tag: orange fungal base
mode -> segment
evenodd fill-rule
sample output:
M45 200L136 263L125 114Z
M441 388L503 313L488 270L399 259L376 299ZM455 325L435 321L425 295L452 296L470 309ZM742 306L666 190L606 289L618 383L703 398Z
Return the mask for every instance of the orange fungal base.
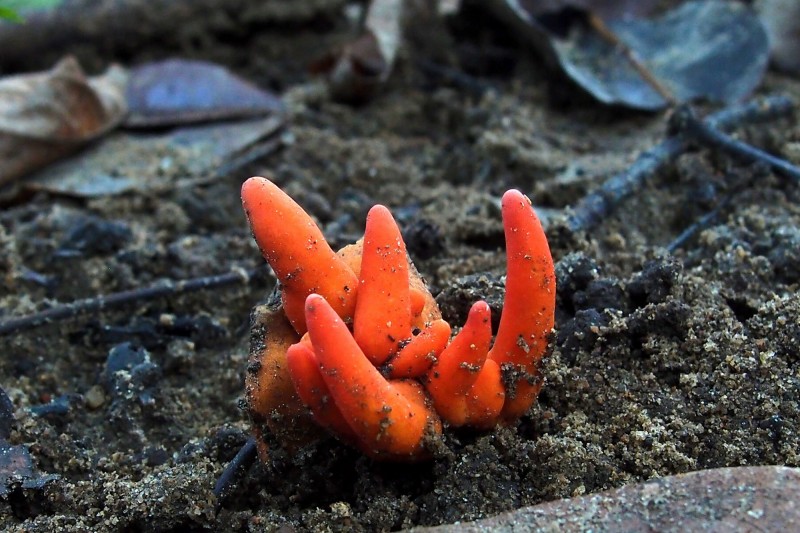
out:
M497 334L493 343L489 306L481 301L473 305L463 329L450 341L451 326L442 318L436 303L408 258L399 229L388 209L379 205L370 209L363 240L334 253L309 215L269 180L257 177L247 180L242 187L242 201L257 243L280 282L282 310L291 327L279 327L279 312L264 321L266 333L253 344L247 378L247 401L254 422L262 421L280 437L279 425L268 422L294 416L293 434L306 434L296 428L314 424L376 459L413 461L429 457L428 442L442 431L442 423L486 429L513 422L530 410L541 386L539 367L554 325L555 291L554 267L546 237L529 200L517 190L506 191L502 203L507 262L506 296ZM304 406L312 416L298 415L298 406Z

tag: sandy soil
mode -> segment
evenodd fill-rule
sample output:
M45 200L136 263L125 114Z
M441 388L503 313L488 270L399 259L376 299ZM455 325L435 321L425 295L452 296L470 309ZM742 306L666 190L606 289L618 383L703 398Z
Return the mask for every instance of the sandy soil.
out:
M250 433L242 405L250 309L269 295L273 281L164 299L0 338L0 383L13 401L16 421L8 441L28 447L38 472L58 477L31 489L16 486L0 505L0 528L22 531L153 531L184 530L379 531L468 520L553 499L587 494L660 476L720 466L779 464L800 467L800 296L800 189L782 178L702 149L684 154L609 219L583 236L570 234L562 224L571 204L665 136L665 117L603 108L587 99L491 27L461 19L446 39L456 65L493 89L482 95L429 78L415 65L434 44L424 40L405 50L395 75L378 99L357 109L329 101L296 66L320 49L311 32L252 39L246 49L220 41L213 54L197 49L192 54L223 59L240 72L286 92L292 138L283 149L242 171L197 187L179 186L194 177L178 166L152 177L153 191L83 201L41 193L4 207L0 215L0 320L78 298L148 285L162 278L178 279L255 267L262 261L248 230L237 193L242 181L252 174L269 174L319 220L332 243L342 246L362 233L366 211L374 202L387 204L398 218L417 268L429 281L447 319L460 324L470 303L481 297L500 308L504 260L498 196L512 186L527 192L547 220L558 273L557 340L543 370L547 381L536 407L515 426L482 433L446 430L444 447L433 461L413 465L376 463L331 439L311 445L294 456L275 449L271 464L254 467L217 514L211 487ZM800 126L790 119L740 130L740 136L800 164ZM715 223L673 255L663 248L728 194L735 195ZM786 91L800 99L800 82L770 75L760 92ZM335 19L323 27L325 43L347 33ZM105 222L76 237L75 227L88 221ZM270 58L294 64L284 74ZM300 59L284 59L294 44Z

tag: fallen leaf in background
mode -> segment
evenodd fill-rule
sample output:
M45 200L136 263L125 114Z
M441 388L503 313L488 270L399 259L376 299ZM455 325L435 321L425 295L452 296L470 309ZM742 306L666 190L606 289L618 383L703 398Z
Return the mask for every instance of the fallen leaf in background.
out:
M553 57L567 75L601 102L654 111L673 103L682 103L699 98L730 103L743 99L760 83L768 61L768 41L764 27L751 9L740 3L714 0L685 2L656 18L648 19L631 17L633 3L623 2L613 8L610 2L579 2L591 9L596 4L602 16L590 11L580 11L575 6L576 2L547 2L555 4L570 3L569 10L545 14L541 4L516 0L491 0L487 5L547 56ZM634 9L643 10L649 1ZM527 3L534 7L532 12L526 9Z
M314 72L327 74L331 95L335 100L357 103L369 100L388 78L392 70L398 49L401 43L402 23L405 5L405 0L373 0L368 9L364 23L364 33L357 39L325 57L311 67Z
M93 198L116 195L132 191L154 194L180 186L193 186L234 172L255 158L271 153L279 148L282 142L280 134L284 125L283 117L277 115L261 119L190 126L164 132L143 134L120 130L110 135L100 143L75 157L66 159L39 171L24 182L24 189L46 191L51 194L79 198Z
M127 73L122 68L114 66L101 76L88 79L74 58L68 57L61 61L48 72L10 76L0 79L0 186L75 151L90 141L99 137L119 124L127 110L123 93Z
M769 37L772 59L773 63L778 69L796 76L800 75L800 0L761 0L755 4Z
M173 59L139 66L131 71L126 91L129 113L124 123L126 127L154 127L173 126L201 122L250 118L283 112L284 108L280 98L233 74L224 67L205 61Z

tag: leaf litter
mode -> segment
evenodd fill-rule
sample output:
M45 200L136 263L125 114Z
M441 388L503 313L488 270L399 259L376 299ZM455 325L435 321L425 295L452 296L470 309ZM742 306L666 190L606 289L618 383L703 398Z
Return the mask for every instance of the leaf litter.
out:
M3 384L16 408L10 443L28 446L39 472L62 476L43 489L22 491L27 506L3 508L0 523L10 529L44 530L204 528L208 529L385 530L469 520L539 502L631 485L654 477L740 463L799 465L797 353L798 189L773 174L706 149L686 152L609 218L582 234L561 233L557 217L595 185L591 160L596 156L610 172L625 170L635 155L663 139L665 119L598 108L548 76L544 64L519 63L513 77L491 79L498 89L481 97L449 87L420 90L414 69L401 68L388 78L378 101L357 109L341 106L302 86L289 86L292 142L253 165L252 173L270 172L316 216L334 241L359 233L365 208L380 201L401 212L401 225L412 233L409 249L436 251L417 263L450 309L460 309L458 298L497 300L502 292L502 231L495 221L497 196L510 185L537 192L532 200L553 209L551 240L559 262L559 340L544 370L548 380L536 409L518 426L484 434L448 432L446 451L429 465L374 464L330 440L291 457L275 453L273 465L252 469L216 516L213 486L221 470L247 441L248 423L236 403L242 397L248 310L269 293L269 286L179 296L81 320L1 339ZM158 179L188 186L76 200L57 195L37 195L0 212L1 308L16 315L39 305L146 284L155 279L178 278L259 264L259 254L245 228L238 197L239 171L195 184L180 166L159 169ZM148 351L162 373L143 373L148 399L104 398L100 368L141 317L151 324L174 324L177 316L226 329L213 344L201 345L180 328ZM80 256L58 257L78 212L124 223L134 235L119 248L87 248ZM727 183L758 183L739 192L718 221L672 257L660 248L726 193ZM799 133L791 120L741 129L739 136L797 162ZM72 393L87 398L43 418L33 415L51 400ZM552 190L558 175L578 158L586 168L568 188ZM769 86L800 96L796 80L768 75ZM570 106L552 104L550 88L575 98ZM285 49L262 43L261 56L276 57ZM294 37L309 57L318 41ZM110 333L99 344L91 334L107 326ZM26 270L57 281L44 287ZM480 21L471 20L467 28L483 38ZM227 51L244 62L253 50ZM151 164L160 160L158 151L140 156ZM137 392L137 380L119 382ZM263 63L250 65L254 78Z

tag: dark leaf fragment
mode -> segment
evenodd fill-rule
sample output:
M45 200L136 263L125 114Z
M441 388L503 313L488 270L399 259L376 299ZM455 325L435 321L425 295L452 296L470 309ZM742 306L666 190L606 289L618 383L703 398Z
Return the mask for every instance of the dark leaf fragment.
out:
M764 27L751 9L741 3L716 0L686 2L657 18L647 19L630 17L628 11L601 9L601 15L572 7L561 12L543 13L540 6L529 12L522 1L506 0L502 13L506 19L516 17L515 26L521 29L532 44L556 60L567 75L601 102L654 111L673 103L681 103L700 98L727 103L735 102L747 96L760 82L768 62L769 45ZM493 2L494 9L500 9L498 2Z
M280 98L233 74L224 67L204 61L172 59L140 66L132 71L126 91L126 97L130 111L124 125L128 127L158 127L183 125L192 123L257 117L283 112L283 105Z

